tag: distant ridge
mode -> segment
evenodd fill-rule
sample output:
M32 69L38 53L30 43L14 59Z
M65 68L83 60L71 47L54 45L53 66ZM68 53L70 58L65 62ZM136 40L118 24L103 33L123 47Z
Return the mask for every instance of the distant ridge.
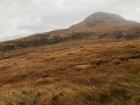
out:
M135 24L138 22L130 21L129 21L125 19L119 15L118 15L111 13L101 12L98 12L94 13L86 18L86 19L78 24L75 25L70 28L72 28L82 26L90 27L94 27L98 25L109 24Z
M83 21L85 24L85 25L90 26L95 26L99 24L108 23L119 23L126 22L126 20L120 16L115 14L108 13L102 12L97 12L93 14L88 17Z
M24 38L16 39L18 40L8 41L0 43L0 51L10 50L24 48L35 46L38 46L48 44L53 44L65 42L70 41L75 41L84 39L85 40L126 40L130 40L138 38L140 38L140 24L136 22L130 21L129 21L118 15L110 13L100 12L96 12L89 16L81 22L70 27L71 28L65 29L56 30L49 32L37 34Z

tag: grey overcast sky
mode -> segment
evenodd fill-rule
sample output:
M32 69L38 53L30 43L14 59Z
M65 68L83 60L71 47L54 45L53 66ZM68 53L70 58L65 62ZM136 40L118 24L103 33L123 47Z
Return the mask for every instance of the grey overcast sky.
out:
M136 21L140 22L140 0L0 0L0 41L7 40L24 36L35 33L44 32L45 32L56 29L62 28L66 28L71 25L76 23L79 22L92 13L100 11L107 12L115 13L120 15L127 19Z

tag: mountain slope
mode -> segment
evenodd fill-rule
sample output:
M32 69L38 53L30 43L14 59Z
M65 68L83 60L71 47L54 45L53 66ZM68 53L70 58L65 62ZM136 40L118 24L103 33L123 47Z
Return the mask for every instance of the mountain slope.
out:
M140 40L136 40L115 42L95 42L86 40L88 41L76 41L75 43L69 42L71 43L66 42L62 44L57 44L50 46L43 46L37 47L30 49L21 49L5 52L0 52L1 57L6 57L0 60L0 91L5 92L6 97L1 99L3 94L0 94L0 101L9 100L8 102L14 103L14 99L15 100L19 101L20 96L26 96L21 93L26 93L28 96L32 91L36 97L36 93L38 93L40 98L44 100L43 105L61 105L64 103L63 105L120 105L131 105L131 103L135 103L132 105L139 105L140 101L140 67ZM8 94L9 91L13 92L12 97ZM18 97L14 95L15 93L22 94ZM9 95L10 98L6 98ZM33 100L30 97L27 101L30 99ZM14 98L13 101L11 98Z
M109 13L101 12L97 12L87 17L85 20L78 24L73 26L74 27L81 27L79 26L84 25L86 27L96 27L97 25L110 24L134 24L138 23L136 22L129 21L118 15Z
M56 30L51 32L38 34L25 38L0 43L0 105L26 105L30 104L35 105L139 105L140 101L140 37L140 25L137 23L129 22L118 16L114 20L114 14L112 19L111 15L111 22L107 20L103 18L104 22L97 22L98 24L87 25L85 24L81 25L77 25L68 29ZM90 17L94 17L94 13L93 15ZM95 18L93 21L95 24Z
M90 39L95 40L128 40L135 39L140 37L140 24L136 22L128 21L123 18L120 16L113 14L101 12L96 12L98 13L95 13L86 18L83 22L81 22L78 24L74 25L67 29L57 30L50 32L37 34L26 38L23 38L11 41L0 43L0 49L1 51L6 50L10 50L14 49L23 48L29 47L42 45L49 44L54 44L67 41L71 41L71 40L75 41L84 39L86 40Z

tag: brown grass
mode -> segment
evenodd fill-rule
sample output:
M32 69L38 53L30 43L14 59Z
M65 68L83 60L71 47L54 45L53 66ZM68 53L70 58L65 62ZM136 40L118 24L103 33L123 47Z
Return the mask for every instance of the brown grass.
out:
M32 91L18 90L9 90L11 91L7 90L9 91L1 91L0 96L0 105L42 105L41 99L39 94L34 91L30 92Z
M1 100L3 104L10 105L14 105L13 103L16 101L21 100L25 102L24 105L40 105L38 104L25 104L29 101L33 101L36 94L36 88L39 95L43 101L43 104L48 105L139 105L140 101L140 40L123 41L113 42L105 42L107 41L98 42L82 40L83 41L72 42L60 44L38 47L19 50L15 50L7 52L0 52L1 57L0 64L0 88L3 93ZM26 88L30 89L27 92L27 96L29 100L24 100L23 95L21 92L21 88L23 90ZM19 94L18 98L12 93L13 89L18 96ZM7 104L5 103L10 101L11 104ZM15 104L16 105L22 105L20 104ZM38 98L34 100L38 100L39 103ZM33 90L33 92L29 91Z

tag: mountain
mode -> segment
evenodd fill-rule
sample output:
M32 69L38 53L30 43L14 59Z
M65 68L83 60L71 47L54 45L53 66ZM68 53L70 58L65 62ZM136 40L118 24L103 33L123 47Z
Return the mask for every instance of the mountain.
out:
M135 22L128 21L124 19L117 15L113 15L108 13L95 13L87 18L83 21L66 29L55 30L55 31L33 35L29 37L14 40L0 43L0 105L140 105L140 37L140 24Z
M88 27L96 27L98 25L115 24L134 24L138 22L130 21L129 21L118 15L110 13L101 12L97 12L89 16L83 21L78 24L73 26L74 27L79 27L83 26Z
M88 26L95 26L99 24L106 23L122 23L126 22L126 20L120 16L115 14L106 13L102 12L99 12L95 13L91 15L84 20L84 23Z
M68 41L83 40L81 39L90 40L88 39L95 40L129 40L133 39L140 38L140 24L136 22L132 21L129 21L118 15L109 13L102 12L98 12L89 16L81 22L77 24L70 27L71 28L65 29L56 30L49 32L36 34L29 37L19 39L11 41L8 41L0 43L0 50L9 50L21 48L25 48L27 47L43 45L48 44L53 44Z

